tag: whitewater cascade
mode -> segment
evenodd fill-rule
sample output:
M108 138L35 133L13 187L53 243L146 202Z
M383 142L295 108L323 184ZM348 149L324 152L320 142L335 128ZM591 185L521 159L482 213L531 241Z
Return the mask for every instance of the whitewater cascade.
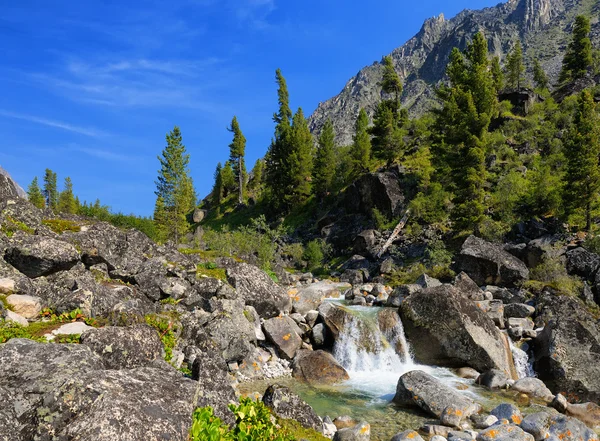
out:
M512 341L512 339L509 339L510 344L510 348L512 353L514 365L519 379L527 377L534 377L535 373L533 369L532 364L526 351L528 347L526 343L524 343L522 348L517 347Z

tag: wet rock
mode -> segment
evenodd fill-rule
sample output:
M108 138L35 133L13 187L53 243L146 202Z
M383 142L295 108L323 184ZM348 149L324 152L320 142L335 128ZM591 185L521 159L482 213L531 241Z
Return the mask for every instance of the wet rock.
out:
M345 416L340 416L335 418L333 421L338 430L341 429L350 427L354 427L357 423L353 418L347 415L343 415Z
M403 302L400 309L402 320L408 339L411 343L416 359L422 363L456 367L469 366L481 371L492 369L498 369L512 375L513 368L508 347L503 336L488 316L471 302L460 295L453 286L446 285L434 288L429 288L411 295Z
M294 360L293 365L293 376L297 379L315 385L329 385L338 383L349 379L349 376L345 369L339 364L331 354L320 349L315 351L300 351Z
M315 345L315 346L319 347L323 346L326 340L326 329L324 325L325 324L319 323L312 328L312 340Z
M532 316L535 311L535 307L526 304L520 303L513 303L505 305L504 309L504 313L506 317L511 318L528 318Z
M38 318L40 312L42 308L41 299L37 297L26 295L21 295L13 294L6 297L6 301L11 307L12 311L18 314L27 319L33 319Z
M531 377L528 377L517 380L511 388L519 392L524 393L532 397L541 399L547 402L551 402L554 397L550 390L546 386L543 382L537 378Z
M333 438L333 441L370 441L370 425L366 422L362 422L351 428L347 428L343 429L337 431Z
M457 371L457 375L461 378L471 379L475 379L476 380L480 375L480 373L476 370L472 368L468 367L462 367L464 368L459 368Z
M407 430L393 436L390 441L424 441L422 437L416 431L412 430Z
M130 369L145 366L150 366L163 359L163 346L156 330L146 325L140 325L132 327L107 327L88 330L81 335L81 344L87 346L94 352L102 357L105 365L108 369Z
M533 436L523 431L520 427L515 425L506 424L504 425L495 425L478 434L476 440L479 441L534 441Z
M598 435L592 430L585 426L585 424L574 418L571 418L560 414L554 415L544 412L540 412L528 415L524 418L520 426L525 431L532 435L535 441L542 441L548 439L556 439L564 441L594 441L598 440Z
M304 427L311 428L321 433L323 422L321 419L308 404L286 387L278 385L272 385L268 387L262 399L263 403L272 410L274 414L283 419L292 419L299 422Z
M445 408L452 406L457 410L466 418L479 410L479 406L471 400L423 371L415 370L407 373L401 376L398 382L396 393L393 400L397 404L409 406L415 406L419 407L426 412L436 417L440 417Z
M336 305L330 302L326 302L321 304L318 310L320 316L330 332L331 332L334 338L338 337L339 333L343 330L346 319L350 312L344 308L338 305Z
M486 429L492 426L498 422L498 418L493 415L476 414L471 416L470 418L473 424L476 429Z
M477 380L478 384L485 386L491 389L504 388L507 386L509 379L505 372L497 369L492 369L480 375Z
M297 330L298 328L291 318L287 317L277 317L266 320L263 324L264 332L267 337L276 347L280 355L284 358L291 360L295 357L296 353L302 345L302 340Z
M566 415L572 417L576 418L581 421L585 423L588 427L594 430L600 429L600 406L595 403L587 402L589 403L573 404L568 404L566 411Z
M501 247L474 236L470 236L463 244L460 252L456 258L456 268L458 272L463 271L469 275L478 285L493 284L497 284L507 286L512 286L519 285L529 278L529 271L523 262L502 249Z
M462 296L471 300L478 301L484 300L484 296L483 292L480 288L465 272L460 272L455 278L454 282L454 286L457 290Z
M255 266L243 263L237 263L227 267L227 278L229 283L237 292L247 305L253 306L261 317L266 318L275 317L283 313L289 313L291 310L292 302L285 290L277 285L268 275Z
M512 404L506 403L502 403L493 409L490 414L498 418L498 420L506 420L512 424L519 425L523 418L522 414L518 407Z
M290 295L293 303L293 311L302 314L306 314L308 311L317 309L324 299L333 297L334 298L339 298L341 290L350 288L351 286L345 283L335 283L327 280L311 284L296 290L296 292L290 291Z
M71 244L47 237L34 236L32 237L28 236L9 246L5 251L4 258L7 262L24 274L31 278L35 278L52 274L57 272L71 269L79 260L80 256L76 249Z

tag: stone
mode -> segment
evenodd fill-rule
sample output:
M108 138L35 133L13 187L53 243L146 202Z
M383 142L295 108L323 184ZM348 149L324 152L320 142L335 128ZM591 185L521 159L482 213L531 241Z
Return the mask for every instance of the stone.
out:
M339 298L342 290L351 288L351 285L347 283L335 283L328 280L324 280L304 286L295 290L296 292L291 291L289 292L292 299L293 311L301 314L305 314L309 311L318 309L319 305L327 298Z
M534 328L534 323L532 319L530 318L519 318L511 317L507 319L507 324L509 328L514 328L519 327L523 329L524 330L533 330Z
M472 368L468 367L462 367L457 370L457 375L461 378L469 379L473 379L476 380L480 375L480 373L476 370Z
M465 430L463 431L457 431L451 430L448 434L448 441L475 441L475 436L477 436L472 433Z
M340 277L340 281L348 283L352 285L359 285L368 281L369 277L368 271L364 269L346 269Z
M263 324L263 328L266 336L275 346L282 357L286 359L291 360L295 357L296 353L302 345L302 340L297 330L297 326L290 317L276 317L266 320Z
M480 430L485 429L492 426L498 422L498 418L494 415L474 414L470 418L475 428Z
M522 429L532 435L535 441L541 441L549 439L553 440L572 441L598 441L598 436L593 430L589 428L582 422L574 418L559 414L554 415L544 412L538 412L526 416L523 420L520 426Z
M449 434L452 429L450 427L439 425L432 424L428 424L421 427L420 431L425 433L429 436L440 436L444 438L447 438Z
M343 429L337 431L333 438L333 441L370 441L370 425L366 422L361 422L355 426L351 428L347 428Z
M522 430L519 426L507 424L501 425L494 425L483 431L478 434L476 440L479 441L534 441L534 437Z
M79 253L71 244L48 237L28 236L20 240L7 248L4 255L4 260L21 272L31 278L35 278L52 274L61 271L65 271L71 269L80 259Z
M402 285L395 288L390 295L387 300L386 305L392 307L399 307L406 298L412 294L422 290L422 286L415 284L410 284L408 285Z
M87 331L95 328L92 327L83 322L73 322L65 324L54 330L50 333L54 336L59 335L75 335L82 334Z
M416 431L412 430L406 430L393 436L390 441L424 441L422 437Z
M193 222L198 223L202 221L205 217L206 213L204 210L197 208L195 208L193 214Z
M438 435L434 435L434 436L430 438L430 441L446 441L446 438L442 436Z
M306 313L305 318L306 322L310 327L314 327L319 316L319 312L316 310L311 310Z
M594 280L595 275L600 267L600 256L594 253L592 253L581 247L576 248L566 252L566 267L569 274L577 275L585 279Z
M464 298L450 284L432 288L428 288L410 295L402 304L400 309L402 321L408 339L411 343L415 357L420 363L454 367L468 366L481 371L492 369L499 369L511 376L515 375L508 343L490 318L469 300Z
M462 428L461 424L465 418L469 416L464 414L464 409L461 408L454 405L449 405L443 410L439 418L442 424L446 426L457 428Z
M244 308L244 315L249 322L251 323L254 328L255 337L257 341L265 341L266 337L263 331L259 316L255 309L251 306L247 305Z
M395 263L393 259L391 258L386 258L380 265L379 270L380 274L384 274L387 275L392 274L395 268Z
M326 329L323 323L319 323L312 328L312 340L315 346L319 347L323 346L326 340Z
M358 234L354 240L353 253L361 255L371 256L375 256L376 252L375 248L376 242L375 231L371 229L372 230L365 230Z
M292 419L299 422L303 427L310 428L320 432L322 429L323 422L310 406L288 388L276 384L268 387L262 398L263 403L277 416L284 419Z
M4 313L4 318L8 321L16 323L26 328L29 324L28 320L20 315L10 310L5 310Z
M550 404L550 408L551 407L557 410L558 412L562 413L566 413L569 404L566 398L563 394L557 393L554 398Z
M253 306L262 318L270 318L291 312L292 301L285 290L277 285L269 276L257 267L243 263L237 263L227 267L226 272L228 282L237 292L247 305Z
M37 319L42 309L42 299L36 296L12 294L6 297L6 301L13 311L18 314L27 319Z
M481 374L477 379L477 383L481 385L485 386L491 389L505 388L507 386L509 379L506 372L496 369L492 369Z
M102 328L86 330L81 336L81 344L88 346L91 350L101 356L107 369L130 369L145 366L152 366L157 361L163 361L163 345L156 330L146 325L138 325L131 327L115 327L109 326Z
M335 359L331 354L322 350L310 351L303 350L298 353L292 365L294 378L308 383L312 385L330 385L342 382L350 378L347 372Z
M16 285L14 280L9 278L0 278L0 294L10 294L16 291Z
M353 418L347 415L343 415L345 416L341 416L334 418L333 422L338 430L341 429L350 427L354 427L357 423Z
M342 306L329 302L325 302L319 306L319 315L335 340L339 336L340 331L344 329L344 324L347 318L351 313Z
M441 286L442 284L439 280L427 275L428 274L423 274L416 280L415 284L420 286L422 288L428 288Z
M329 417L326 417L323 422L322 430L323 436L327 438L332 439L335 434L338 430L334 423L333 423Z
M454 279L454 286L457 290L462 296L471 300L478 301L484 300L484 293L476 283L464 272L460 272Z
M589 403L571 404L568 405L566 411L566 415L572 417L576 418L586 424L590 428L597 431L600 427L600 407L597 403L587 402Z
M504 306L504 313L506 317L511 318L528 318L532 316L535 312L535 307L526 304L520 303L511 303Z
M465 418L478 411L480 407L470 399L451 388L445 385L430 375L422 371L417 370L413 370L401 376L398 382L397 389L393 401L398 404L418 407L433 416L439 418L447 407L453 406L455 410L460 411Z
M532 377L526 377L516 381L514 385L510 388L519 392L524 393L532 397L541 399L547 402L551 402L554 397L552 393L540 379Z
M460 253L456 256L456 260L455 264L457 272L464 271L477 285L496 284L507 286L518 286L529 278L529 271L524 263L498 246L475 236L469 236L463 244Z
M506 420L510 423L515 425L519 425L523 420L523 416L521 412L518 407L512 404L506 403L502 403L493 409L490 414L498 418L498 420Z
M399 181L399 173L393 169L365 174L351 184L345 191L344 206L348 212L356 213L360 213L371 216L374 208L378 209L381 213L390 218L399 216L404 208L405 196Z

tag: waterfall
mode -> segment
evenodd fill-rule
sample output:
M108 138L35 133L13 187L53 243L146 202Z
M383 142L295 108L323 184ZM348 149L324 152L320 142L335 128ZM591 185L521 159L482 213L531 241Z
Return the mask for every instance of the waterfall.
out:
M534 377L535 373L533 369L532 364L526 351L529 347L524 342L521 348L517 347L509 338L511 352L513 357L514 363L515 368L519 379L527 377Z

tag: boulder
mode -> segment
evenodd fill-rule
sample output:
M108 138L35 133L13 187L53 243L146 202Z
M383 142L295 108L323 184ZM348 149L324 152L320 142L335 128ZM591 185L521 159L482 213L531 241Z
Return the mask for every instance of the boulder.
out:
M462 424L465 418L469 416L464 414L464 409L460 407L453 405L445 407L439 418L442 424L446 426L457 428L462 428Z
M229 284L234 288L247 305L253 306L261 317L266 318L275 317L283 313L291 312L292 302L286 291L275 283L268 275L255 266L243 263L237 263L227 267L226 273Z
M373 208L376 208L383 214L390 218L400 215L404 206L405 197L399 182L399 175L396 170L387 170L363 175L345 190L344 207L350 212L362 213L371 217Z
M558 393L554 396L554 398L550 404L550 408L551 407L555 409L559 412L562 413L566 413L569 404L566 398L562 394Z
M386 306L395 307L399 307L406 298L412 294L422 290L422 286L415 284L410 284L406 285L401 285L395 288L392 292L388 298L386 302Z
M7 321L15 323L24 327L27 327L29 324L28 320L20 315L10 310L5 310L4 312L3 310L4 317Z
M164 349L162 343L156 330L146 325L138 325L133 327L115 327L109 326L102 328L87 330L81 335L81 344L87 346L94 352L102 357L105 365L108 369L130 369L145 366L152 366L157 361L162 361Z
M409 348L405 346L407 343L404 334L404 329L397 310L392 308L382 308L377 315L377 321L379 329L388 341L394 343L394 348L397 354L402 355L406 358L408 354ZM403 362L411 362L407 359L404 359Z
M510 423L515 425L519 425L523 420L523 416L521 412L518 407L513 404L506 403L502 403L493 409L490 414L494 416L500 420L506 420Z
M541 399L547 402L551 402L554 397L550 390L546 386L543 381L537 378L531 377L525 377L515 382L515 383L511 388L519 392L524 393L532 397Z
M347 317L351 314L345 307L329 302L324 302L318 307L319 315L334 338L337 338L341 330L343 330Z
M503 425L494 425L479 433L476 438L477 441L534 441L533 436L526 432L516 425L505 424Z
M424 441L422 437L416 431L412 430L406 430L402 432L397 434L392 437L391 441Z
M320 281L319 282L307 285L300 288L294 288L288 292L292 300L292 305L293 311L302 314L306 314L308 311L317 309L324 299L329 298L339 298L342 290L351 288L351 284L341 283L334 283L328 280Z
M400 311L405 331L410 342L416 359L422 363L456 367L470 366L480 371L486 371L490 369L499 369L511 376L516 376L508 343L489 317L471 302L460 295L453 286L444 285L439 287L429 288L411 295L402 303Z
M302 345L302 340L300 336L301 332L298 332L298 328L294 321L286 316L284 317L277 317L266 320L263 325L264 331L266 336L276 347L281 357L291 360L295 357L296 353Z
M15 292L16 286L15 282L13 279L9 278L0 278L0 294L10 294L14 292Z
M370 441L370 425L364 421L351 428L346 428L338 430L333 437L333 441Z
M0 173L0 200L16 199L20 197L17 191L17 186L10 176L3 174L5 173ZM3 169L0 170L4 171Z
M54 338L51 336L64 335L78 335L82 334L87 331L95 329L83 322L77 322L67 323L52 331L49 339Z
M6 297L6 301L13 311L18 314L27 319L37 319L42 309L41 298L27 295L12 294Z
M322 323L318 323L320 324L317 324L313 327L311 332L312 340L315 346L320 347L324 345L326 340L326 332L327 332L324 324Z
M435 378L425 372L417 370L413 370L401 376L398 382L397 389L393 401L398 404L408 406L416 406L433 416L439 418L447 407L452 406L455 410L460 411L465 418L475 413L479 410L479 406L466 396L451 388L445 385Z
M455 264L457 272L463 271L469 275L472 280L479 285L492 284L507 286L517 286L521 284L529 278L529 271L524 263L506 251L501 247L474 236L469 236L462 246L460 253L457 255Z
M442 284L439 280L432 277L426 274L422 274L416 281L415 284L418 285L422 288L429 288L441 286Z
M69 270L79 261L80 257L76 249L68 243L64 242L48 237L29 236L12 243L6 250L4 256L4 260L24 274L31 278L35 278L52 274L61 271Z
M454 282L454 286L459 293L464 297L476 301L480 301L484 300L484 296L483 292L480 288L465 272L460 272L455 278Z
M535 311L535 307L531 306L527 304L519 303L512 303L504 306L504 315L509 318L513 317L516 318L527 318L532 316Z
M268 387L262 398L263 403L277 416L284 419L291 419L299 422L304 427L313 429L321 433L323 426L323 422L310 406L294 393L289 388L275 384Z
M590 429L597 431L600 427L600 407L597 403L587 402L589 403L573 404L568 404L566 411L566 415L576 418L581 421L585 423Z
M526 416L519 426L525 431L532 435L535 441L543 441L548 439L566 441L598 441L598 435L592 430L588 428L585 424L574 418L559 414L554 415L544 412L538 412Z
M364 269L347 269L341 274L340 281L343 282L348 283L352 285L358 285L364 283L368 281L370 276L368 270Z
M348 373L335 359L331 354L322 350L311 351L303 350L298 353L292 365L294 378L308 383L314 385L329 385L338 383L349 379Z
M477 383L481 385L485 386L491 389L504 388L508 383L509 379L507 375L504 371L496 369L492 369L480 375L477 379Z
M594 280L594 277L600 267L600 256L594 253L592 253L581 247L576 248L566 252L566 265L568 273L582 277L589 280Z
M491 426L497 423L499 419L493 415L477 414L473 414L470 418L473 424L476 429L486 429Z
M375 230L366 230L359 233L356 237L354 241L353 253L361 255L366 255L375 256L376 252L375 248L376 242Z
M480 373L476 370L472 368L468 367L462 367L457 370L457 375L461 378L469 379L473 379L476 380L480 375Z
M204 210L198 208L194 209L194 210L192 218L194 223L198 223L202 221L205 217L206 213Z

